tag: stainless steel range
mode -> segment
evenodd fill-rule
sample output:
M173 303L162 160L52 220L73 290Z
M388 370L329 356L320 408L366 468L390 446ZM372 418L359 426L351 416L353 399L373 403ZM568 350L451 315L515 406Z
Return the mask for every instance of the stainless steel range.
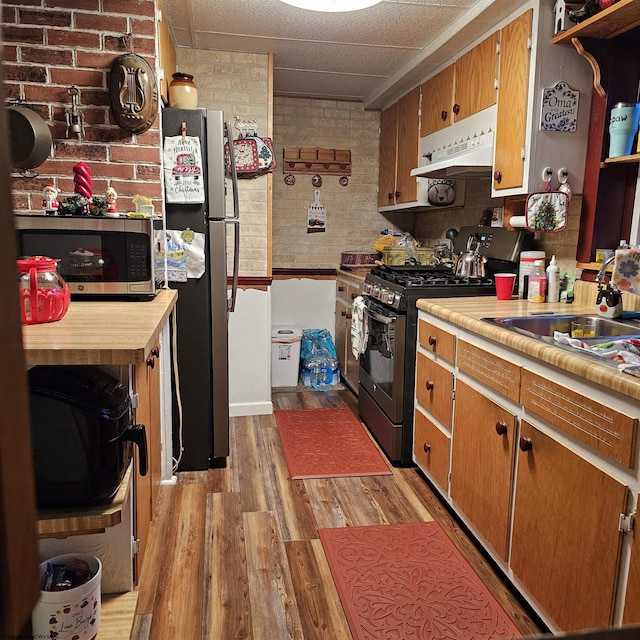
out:
M421 298L430 298L495 295L495 286L492 274L501 271L515 271L520 252L530 245L531 235L524 232L488 227L463 227L455 241L454 250L457 254L464 250L472 234L477 234L480 252L487 258L487 276L483 278L461 278L448 266L382 266L373 268L366 276L363 290L366 303L367 339L364 351L360 354L359 414L392 462L404 465L412 463L413 412L418 311L415 302Z

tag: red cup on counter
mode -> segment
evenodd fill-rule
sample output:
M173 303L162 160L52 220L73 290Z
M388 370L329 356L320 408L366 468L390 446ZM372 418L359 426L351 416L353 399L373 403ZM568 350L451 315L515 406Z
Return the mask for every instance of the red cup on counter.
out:
M515 273L497 273L494 275L496 287L497 300L509 300L512 299L516 276Z

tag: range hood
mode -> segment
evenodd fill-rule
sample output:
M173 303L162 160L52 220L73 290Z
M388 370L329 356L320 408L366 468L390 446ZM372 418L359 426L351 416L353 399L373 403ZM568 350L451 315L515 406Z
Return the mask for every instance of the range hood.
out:
M431 151L424 152L422 156L426 164L410 171L412 176L421 177L457 179L488 179L492 174L494 146L494 131L491 130L485 133L481 133Z

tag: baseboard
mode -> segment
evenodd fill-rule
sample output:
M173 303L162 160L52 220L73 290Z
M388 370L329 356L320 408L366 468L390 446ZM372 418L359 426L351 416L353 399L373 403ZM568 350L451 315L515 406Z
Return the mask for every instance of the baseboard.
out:
M273 405L271 401L266 402L246 403L231 404L229 408L229 413L230 417L238 417L260 415L271 415L273 412Z

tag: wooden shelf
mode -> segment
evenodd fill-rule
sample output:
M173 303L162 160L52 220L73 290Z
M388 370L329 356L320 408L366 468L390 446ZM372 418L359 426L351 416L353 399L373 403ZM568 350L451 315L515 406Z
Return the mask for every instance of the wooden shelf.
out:
M283 148L283 173L317 174L346 176L351 175L351 150L312 148Z
M609 39L614 38L640 25L640 0L619 0L617 3L565 31L559 33L553 36L552 40L553 44L564 43L570 44L573 38L588 38Z
M50 510L40 511L38 515L37 530L39 538L66 537L70 536L104 532L106 528L112 527L122 522L122 508L126 501L130 485L132 465L130 465L113 500L109 504L101 506L72 509Z
M626 163L640 163L640 153L636 153L628 156L623 156L610 158L606 158L604 161L605 164Z

